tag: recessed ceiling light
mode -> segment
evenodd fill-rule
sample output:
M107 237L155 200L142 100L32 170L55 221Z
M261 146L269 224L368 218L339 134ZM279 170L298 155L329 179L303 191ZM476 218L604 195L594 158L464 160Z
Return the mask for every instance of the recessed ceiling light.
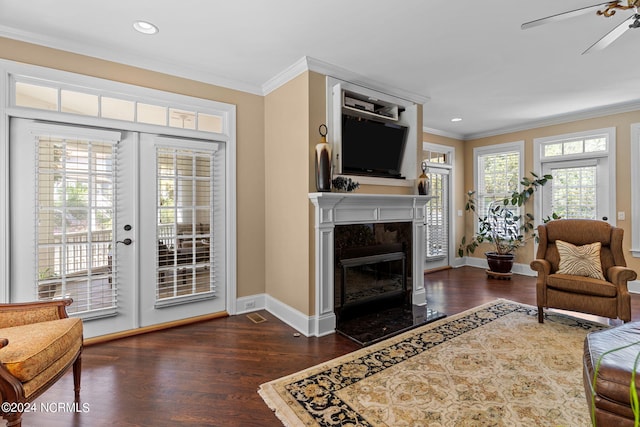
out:
M458 122L462 121L462 118L456 117L457 118L453 118L452 117L451 122Z
M159 29L154 25L146 21L139 20L139 21L134 21L133 26L135 30L141 33L150 35L158 33Z

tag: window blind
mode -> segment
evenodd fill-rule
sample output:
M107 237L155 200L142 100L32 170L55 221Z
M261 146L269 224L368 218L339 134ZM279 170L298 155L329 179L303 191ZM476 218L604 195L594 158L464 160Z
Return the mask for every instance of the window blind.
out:
M115 264L112 258L113 232L115 205L115 179L117 144L113 142L39 135L35 137L36 148L35 152L36 196L35 204L36 294L40 300L64 297L74 298L74 303L69 309L69 313L86 313L116 308L117 302L117 292L113 282Z

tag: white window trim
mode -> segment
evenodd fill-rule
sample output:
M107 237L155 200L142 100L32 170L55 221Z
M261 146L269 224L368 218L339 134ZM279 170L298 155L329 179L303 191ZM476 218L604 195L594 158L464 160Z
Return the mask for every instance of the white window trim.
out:
M498 154L511 151L517 151L519 156L519 174L518 179L524 176L524 140L518 141L491 145L480 147L475 147L473 150L473 167L474 189L476 192L479 187L479 181L478 176L479 172L478 163L480 156L491 154ZM476 233L478 230L478 220L474 224L474 229Z
M235 105L157 90L84 75L0 59L0 171L3 185L0 185L0 200L3 206L0 210L0 249L0 278L4 284L0 286L0 302L10 301L9 288L11 273L9 267L10 242L9 223L9 121L10 117L18 117L30 119L50 120L67 123L159 134L181 137L220 141L226 143L226 169L227 173L226 186L226 267L227 277L226 310L229 314L236 314L237 276L237 234L236 213L237 207L236 184L237 155L236 140L236 109ZM47 80L74 87L83 86L111 93L126 94L142 101L166 102L174 106L181 106L203 112L224 112L225 121L223 125L224 133L217 133L137 123L16 107L11 107L13 76Z
M631 137L630 141L631 149L631 220L631 252L633 257L640 257L640 181L640 170L636 166L640 160L640 123L635 123L631 125Z
M613 191L608 191L609 199L607 202L612 208L609 223L616 226L616 216L613 214L616 210L616 127L610 127L604 128L538 138L533 139L534 168L541 171L543 168L543 163L569 160L590 159L601 157L607 157L609 172L609 181ZM559 156L544 158L541 153L543 144L550 142L590 137L596 135L605 135L607 138L607 150L600 152L585 153L577 155ZM542 197L534 197L534 213L535 218L542 218Z
M423 145L422 150L425 151L441 152L447 155L449 159L447 163L434 163L426 162L430 166L448 169L453 169L453 165L455 160L455 147L438 144L423 141Z

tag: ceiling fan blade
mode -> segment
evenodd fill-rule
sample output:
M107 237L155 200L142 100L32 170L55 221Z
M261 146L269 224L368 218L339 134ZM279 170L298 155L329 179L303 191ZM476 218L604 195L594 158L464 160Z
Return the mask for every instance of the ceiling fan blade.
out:
M631 20L635 18L635 13L625 20L601 38L582 53L585 54L590 52L604 49L612 43L628 30L630 29L629 25Z
M547 17L528 22L521 25L521 29L526 29L538 26L549 23L563 20L588 13L592 11L595 11L604 5L607 5L615 1L611 0L590 6L565 12Z

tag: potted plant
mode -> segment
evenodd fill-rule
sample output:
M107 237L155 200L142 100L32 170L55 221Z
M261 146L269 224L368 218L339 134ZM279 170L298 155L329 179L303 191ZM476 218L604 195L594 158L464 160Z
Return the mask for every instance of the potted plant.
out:
M533 215L529 213L518 214L518 208L525 206L538 189L552 179L551 174L540 177L531 171L531 177L523 177L520 182L522 189L514 191L511 196L491 202L486 215L481 217L477 210L476 191L468 191L464 210L472 213L478 219L478 230L468 239L464 235L457 251L460 257L473 253L478 246L485 242L492 244L493 250L485 253L489 267L492 272L504 274L510 272L513 265L516 250L530 239L537 239ZM549 217L545 218L544 222L560 217L554 213Z

